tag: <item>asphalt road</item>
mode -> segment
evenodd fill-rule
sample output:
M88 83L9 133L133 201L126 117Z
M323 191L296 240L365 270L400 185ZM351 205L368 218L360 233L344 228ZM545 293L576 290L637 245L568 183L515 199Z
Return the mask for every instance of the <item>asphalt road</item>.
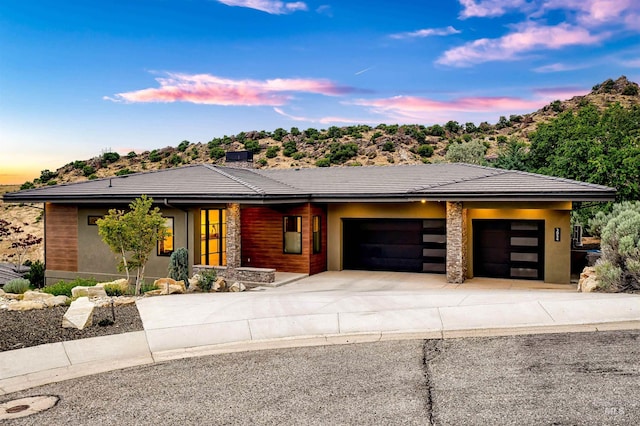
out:
M640 331L607 332L420 341L403 341L239 353L179 360L152 366L131 368L44 386L0 397L0 402L35 395L55 395L61 397L59 403L48 411L7 422L12 425L144 425L205 424L298 425L385 424L486 425L490 424L607 425L640 425Z

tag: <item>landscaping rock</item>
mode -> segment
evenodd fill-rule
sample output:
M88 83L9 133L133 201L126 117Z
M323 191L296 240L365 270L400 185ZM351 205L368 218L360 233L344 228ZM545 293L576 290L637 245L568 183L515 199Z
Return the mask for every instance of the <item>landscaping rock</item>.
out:
M63 317L62 326L64 328L76 328L80 330L92 325L92 319L95 306L87 297L81 297L72 302L69 308Z
M233 292L241 292L246 290L246 286L243 284L239 282L235 282L230 286L228 291Z
M0 296L6 295L5 294L4 290L0 288Z
M66 296L64 295L60 295L58 296L54 296L50 298L42 300L45 306L45 307L49 307L62 306L67 304L70 299Z
M200 292L203 290L202 289L199 285L201 280L201 276L198 274L194 274L194 276L193 277L188 279L189 285L187 289L187 292L191 293L192 292Z
M187 289L183 280L177 281L170 278L162 278L154 281L154 285L162 292L159 294L167 294L186 293Z
M29 301L18 301L14 303L10 303L8 306L8 311L25 311L35 309L42 309L46 306L43 302L39 301L27 300Z
M211 291L218 292L222 292L227 290L227 284L225 279L221 277L218 277L211 287Z
M122 279L118 279L113 281L101 283L96 284L96 287L103 287L103 288L108 285L110 286L113 285L118 286L119 289L123 292L127 292L129 289L129 282L127 279L123 278Z
M51 299L56 296L52 295L52 294L35 291L27 290L23 295L23 301L43 301L49 299Z
M599 284L594 267L585 267L582 273L581 273L577 288L577 291L582 292L592 292L597 290Z
M106 292L103 287L95 286L77 286L72 289L72 298L83 297L107 297Z

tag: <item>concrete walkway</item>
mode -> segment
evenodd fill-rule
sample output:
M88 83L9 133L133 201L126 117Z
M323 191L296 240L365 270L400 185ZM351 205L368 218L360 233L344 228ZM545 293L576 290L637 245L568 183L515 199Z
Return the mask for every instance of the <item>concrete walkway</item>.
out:
M295 277L287 277L288 284L275 288L257 288L249 292L178 295L143 299L137 303L145 331L51 344L0 353L0 395L44 384L126 367L153 363L171 359L237 351L417 338L449 338L471 336L640 328L640 295L591 293L576 293L575 286L546 284L538 282L476 278L460 285L447 284L444 276L406 273L344 271L323 273L291 282Z

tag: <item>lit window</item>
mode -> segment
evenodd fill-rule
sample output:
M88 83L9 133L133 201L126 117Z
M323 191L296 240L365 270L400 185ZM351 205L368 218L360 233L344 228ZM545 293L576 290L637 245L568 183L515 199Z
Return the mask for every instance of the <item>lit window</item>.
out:
M313 216L313 253L321 253L321 216Z
M165 226L167 227L168 233L166 237L162 240L158 241L158 247L157 254L160 256L168 256L172 254L174 250L174 217L165 218Z
M301 230L302 226L302 216L285 216L283 223L283 239L284 243L283 252L291 254L302 254L302 234Z

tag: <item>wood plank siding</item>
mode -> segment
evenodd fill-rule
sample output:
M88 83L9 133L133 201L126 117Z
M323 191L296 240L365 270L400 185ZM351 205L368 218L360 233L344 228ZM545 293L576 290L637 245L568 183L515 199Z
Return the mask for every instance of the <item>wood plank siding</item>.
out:
M45 249L45 263L47 269L54 270L76 272L78 271L78 210L77 206L71 206L47 203L45 205L45 234L46 238Z
M326 249L327 232L326 207L308 204L301 205L272 207L246 207L241 209L241 238L242 266L270 268L274 268L278 271L313 274L325 271L327 262ZM300 216L302 220L302 254L283 253L283 221L285 216ZM313 254L313 242L312 223L314 214L321 217L321 235L322 241L320 253Z

